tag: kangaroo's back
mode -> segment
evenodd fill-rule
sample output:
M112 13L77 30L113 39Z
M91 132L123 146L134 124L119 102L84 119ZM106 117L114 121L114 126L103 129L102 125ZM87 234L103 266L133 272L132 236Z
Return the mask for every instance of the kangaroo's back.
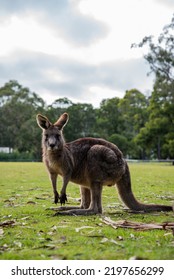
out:
M118 147L111 143L103 139L97 138L82 138L66 144L66 148L70 151L73 158L74 165L73 170L71 177L71 181L85 186L89 185L91 181L96 181L102 176L104 179L104 173L110 174L108 175L105 174L105 181L108 176L108 181L113 182L112 185L116 183L116 173L120 172L123 173L124 167L124 161L122 157L122 154ZM102 181L103 185L106 183L107 182Z

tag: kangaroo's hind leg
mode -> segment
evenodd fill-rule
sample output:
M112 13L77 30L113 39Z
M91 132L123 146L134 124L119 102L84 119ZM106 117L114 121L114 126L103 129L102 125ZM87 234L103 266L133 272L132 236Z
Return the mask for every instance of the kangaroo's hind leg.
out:
M83 209L88 209L90 205L91 199L90 189L83 186L80 186L81 199L81 203L80 208Z

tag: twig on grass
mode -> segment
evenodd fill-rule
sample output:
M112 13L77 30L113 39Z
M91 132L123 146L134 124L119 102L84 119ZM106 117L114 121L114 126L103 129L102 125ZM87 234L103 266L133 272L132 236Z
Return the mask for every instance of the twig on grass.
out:
M114 228L114 229L121 228L129 228L137 230L147 230L158 229L165 230L172 229L173 232L174 230L174 222L165 222L160 224L150 223L145 223L135 222L124 220L114 221L112 220L108 217L103 217L102 220L102 222Z

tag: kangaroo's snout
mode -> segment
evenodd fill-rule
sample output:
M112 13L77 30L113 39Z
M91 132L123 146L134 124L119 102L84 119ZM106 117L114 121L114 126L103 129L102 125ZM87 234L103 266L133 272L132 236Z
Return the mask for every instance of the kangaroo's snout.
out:
M55 136L51 136L48 138L47 147L49 150L54 150L58 149L58 145L59 147L58 143L59 144Z
M54 150L55 144L49 144L49 146L52 150L53 148Z

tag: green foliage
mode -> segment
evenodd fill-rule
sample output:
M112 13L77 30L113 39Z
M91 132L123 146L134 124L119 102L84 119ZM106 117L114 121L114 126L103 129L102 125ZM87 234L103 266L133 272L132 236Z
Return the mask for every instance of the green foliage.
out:
M84 104L76 103L78 104L74 104L67 109L68 114L69 112L70 118L69 123L67 128L65 131L65 136L68 141L71 141L80 137L96 136L95 135L95 126L96 122L95 111L92 105L90 104Z
M148 118L147 110L148 108L148 100L142 93L135 89L130 90L126 92L125 96L120 101L119 106L121 114L122 122L123 125L122 130L123 135L126 137L128 145L127 146L127 155L132 158L143 158L143 154L141 149L140 147L136 145L134 140L137 135L139 134L140 130L145 124Z
M141 42L137 45L138 44L133 44L134 47L142 47L146 44L149 48L149 52L146 53L144 57L147 62L148 62L150 66L151 72L155 73L156 78L159 79L159 78L168 81L173 81L174 77L173 66L174 68L174 38L173 34L174 26L174 14L173 16L170 23L170 24L165 25L162 32L161 33L156 40L155 38L154 40L153 36L147 36L143 38L142 42Z
M137 46L141 47L148 44L149 51L144 57L150 65L151 70L155 75L155 81L152 94L151 93L150 102L147 111L149 115L148 119L144 126L136 137L136 141L145 151L148 156L152 155L158 158L174 158L174 144L173 140L174 130L174 38L173 34L174 26L174 15L170 23L164 27L162 32L157 39L157 42L152 36L146 37L142 40L142 42Z
M64 131L66 141L71 141L80 137L97 137L104 138L118 145L125 155L131 155L135 154L135 149L132 141L138 130L138 128L142 122L139 112L145 109L145 97L139 92L137 90L127 91L123 100L118 98L108 99L102 101L99 109L94 109L91 104L75 104L66 98L62 98L58 99L50 105L46 107L44 101L34 93L30 92L30 90L19 85L17 81L11 81L0 88L0 112L1 116L0 129L0 146L5 146L10 147L21 153L32 154L35 160L41 159L41 150L40 146L41 138L41 132L36 123L36 114L41 113L46 115L53 123L63 112L67 111L70 115L69 125L67 126ZM16 156L11 154L11 160L14 160ZM30 160L30 155L27 160ZM133 113L134 109L136 114Z
M159 159L162 158L174 158L174 153L172 152L174 148L172 140L173 140L174 130L174 80L167 83L163 80L159 78L160 79L156 79L152 93L147 111L149 115L148 119L137 138L144 142L144 147L147 151L146 147L151 149Z
M172 230L138 230L123 228L114 229L102 221L103 216L98 215L94 216L81 216L77 217L73 216L53 216L54 211L49 209L56 206L53 203L53 194L47 173L43 163L0 163L0 206L1 210L0 217L0 222L7 224L0 227L0 259L41 259L45 260L58 259L70 259L74 260L83 259L129 259L133 257L144 259L174 259L174 240ZM173 166L157 164L130 164L130 168L134 193L137 198L142 202L155 203L161 203L171 205L174 198L173 193L174 178L173 173ZM173 213L163 213L135 214L127 212L123 209L123 205L118 198L117 191L114 187L105 187L103 190L103 200L104 216L108 217L114 221L126 220L131 222L158 223L173 222ZM79 205L79 188L74 184L70 183L67 190L68 200L68 205ZM60 179L58 188L60 192L61 181Z
M132 138L139 132L140 128L144 126L147 120L147 113L148 101L146 97L140 92L136 89L132 89L132 90L126 92L125 96L120 100L119 107L121 111L125 129L128 134L128 131L131 138Z
M0 123L0 146L3 147L4 146L12 148L21 152L26 152L35 154L36 157L38 157L38 150L40 150L40 146L38 140L40 137L40 135L35 121L37 112L43 112L45 105L43 100L34 93L30 92L30 90L21 86L17 81L10 81L0 88L0 116L1 120Z
M12 153L8 153L0 152L0 162L23 162L32 161L36 160L36 156L31 153L27 152L20 152L16 151ZM37 159L38 161L39 159L39 158Z
M119 107L119 103L120 99L116 97L115 98L109 99L104 99L101 103L99 111L98 109L97 120L97 126L101 137L107 138L111 135L115 133L119 133L121 128L120 116Z
M114 133L116 134L112 134L109 138L108 140L118 146L119 148L122 152L124 156L126 156L126 152L129 150L129 146L130 144L125 136L118 134Z
M135 89L126 92L125 96L121 99L118 98L106 99L101 102L100 108L96 109L90 104L75 104L66 98L57 99L52 105L46 106L43 100L34 93L31 93L29 89L24 88L15 81L11 81L0 88L0 115L1 119L0 126L0 147L9 147L21 153L32 154L34 160L41 159L41 150L40 146L41 140L41 132L36 123L36 114L39 113L45 114L54 123L62 113L66 111L70 114L70 119L68 125L64 131L66 141L72 141L80 137L100 137L112 142L120 148L125 156L132 158L143 158L152 156L157 157L159 153L159 145L162 156L171 158L174 157L173 150L173 108L172 97L160 95L159 83L155 85L154 90L150 99L145 97L142 93ZM12 160L14 160L15 155L10 154ZM29 155L28 160L32 159Z

